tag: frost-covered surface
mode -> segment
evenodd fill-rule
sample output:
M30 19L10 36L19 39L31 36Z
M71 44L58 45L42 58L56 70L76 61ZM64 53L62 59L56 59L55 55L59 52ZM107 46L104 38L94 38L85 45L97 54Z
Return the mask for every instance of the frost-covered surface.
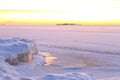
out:
M58 78L62 76L66 76L66 74L71 74L75 73L79 74L84 73L87 75L89 74L92 75L93 79L96 80L120 80L120 63L119 65L120 59L120 26L71 26L3 26L5 27L0 27L0 37L5 38L17 37L24 38L33 39L37 45L38 49L42 52L46 52L53 56L54 57L50 57L46 58L46 59L50 60L55 57L56 58L52 60L54 61L47 61L50 62L49 65L40 65L40 64L45 62L43 61L39 62L40 57L36 56L36 58L31 62L25 65L19 65L15 67L11 66L9 66L8 71L11 77L18 79L31 79L33 80L45 78L49 75L48 74L56 78ZM57 76L55 75L61 75L59 76L55 77ZM8 68L2 67L6 69Z
M39 52L38 51L38 50L35 44L32 40L27 39L11 38L0 38L0 80L18 80L20 76L21 73L19 72L21 72L33 69L33 67L37 66L38 65L40 66L44 64L45 63L44 56ZM9 61L6 61L6 59L9 59ZM22 80L27 80L25 79L19 79ZM26 64L22 64L24 63L26 63ZM25 62L30 62L28 63ZM11 66L14 65L16 66Z
M99 80L120 80L120 77L112 77L108 78L98 79Z
M93 80L92 76L87 74L81 73L68 73L64 74L53 74L47 75L44 77L37 80Z
M17 55L24 54L32 54L30 55L34 54L33 55L38 53L38 51L34 43L32 43L34 42L28 39L24 39L14 38L10 39L0 38L0 57L3 58L1 57L6 58L15 58L19 56Z

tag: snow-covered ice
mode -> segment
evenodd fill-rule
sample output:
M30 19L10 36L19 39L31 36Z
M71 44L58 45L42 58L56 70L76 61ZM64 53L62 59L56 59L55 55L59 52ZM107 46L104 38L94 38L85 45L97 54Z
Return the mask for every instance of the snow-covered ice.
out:
M120 80L120 63L119 65L120 59L120 26L1 26L0 29L0 36L2 39L19 37L19 38L23 39L25 38L34 40L37 47L39 51L41 51L38 55L34 56L34 59L28 63L24 63L16 66L12 66L3 61L1 61L0 66L0 76L2 76L7 79L8 78L12 78L12 80L35 80L39 80L43 79L43 80L51 78L51 77L56 79L54 80L58 80L62 77L66 78L66 80L72 79L73 77L67 77L67 75L72 75L77 80L79 80L81 77L82 78L81 74L85 74L85 75L90 77L93 80ZM24 51L25 47L24 45L24 47L20 47L20 49L13 50L13 54L14 52L15 51ZM15 44L23 46L20 44L25 42L25 46L27 42L21 41L16 42L15 40ZM73 74L79 74L79 79L76 78L78 78L78 76L77 76ZM11 45L10 43L6 43L6 44L10 46ZM11 55L11 57L15 57L15 55ZM6 46L4 45L3 45L1 42L1 46ZM0 47L1 52L3 49L1 48ZM9 55L3 55L6 57ZM30 44L28 43L27 43L28 46ZM8 52L10 51L5 51Z
M32 60L35 54L38 54L38 50L34 42L30 40L26 39L21 39L17 38L7 39L3 38L5 39L0 39L0 57L4 60L10 64L15 65L16 65L20 62L26 62L26 63Z
M44 64L45 63L44 56L39 52L38 51L38 50L34 42L34 41L28 39L12 38L0 38L0 78L1 78L0 80L13 80L17 80L17 78L15 79L14 75L15 76L16 76L20 77L17 75L21 74L18 72L24 70L31 68L29 67L35 67L33 66L39 65L39 66ZM27 63L29 62L29 66ZM26 64L22 64L22 63L26 63ZM22 79L20 80L24 80L26 79ZM23 67L20 67L21 66Z
M87 74L81 73L69 73L65 74L53 74L47 75L44 77L37 80L93 80L92 76Z

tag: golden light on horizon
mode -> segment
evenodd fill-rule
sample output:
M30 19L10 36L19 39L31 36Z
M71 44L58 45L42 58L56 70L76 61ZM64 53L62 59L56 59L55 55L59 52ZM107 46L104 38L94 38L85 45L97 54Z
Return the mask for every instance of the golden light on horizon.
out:
M15 0L0 0L0 24L36 24L54 24L67 22L69 23L86 24L120 24L120 14L120 1L118 0L51 0L53 1L47 0L19 0L21 1Z

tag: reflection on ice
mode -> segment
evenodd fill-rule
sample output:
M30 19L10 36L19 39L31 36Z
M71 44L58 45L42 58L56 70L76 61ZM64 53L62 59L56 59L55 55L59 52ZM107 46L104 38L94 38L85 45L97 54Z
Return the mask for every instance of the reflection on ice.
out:
M52 55L51 54L47 52L43 52L43 54L45 57L46 65L45 63L46 66L51 64L55 61L54 60L58 59Z

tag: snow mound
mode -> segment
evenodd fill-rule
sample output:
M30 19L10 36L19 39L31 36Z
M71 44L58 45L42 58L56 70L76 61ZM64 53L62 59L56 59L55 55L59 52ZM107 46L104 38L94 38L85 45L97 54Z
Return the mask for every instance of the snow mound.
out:
M37 79L40 80L93 80L92 76L84 73L67 73L65 74L53 74L47 75L41 79Z
M10 39L6 38L8 39L0 39L0 58L4 59L5 61L12 65L16 65L20 62L24 62L25 63L30 62L33 58L34 55L38 53L37 47L36 47L35 43L31 40L27 39L23 39L15 38Z
M26 78L22 77L20 72L21 72L32 69L37 66L41 66L41 65L45 64L44 56L39 52L34 42L34 41L27 39L11 38L12 39L8 38L0 38L0 80L35 80L31 78ZM25 64L26 63L28 64ZM18 64L20 65L17 65Z

